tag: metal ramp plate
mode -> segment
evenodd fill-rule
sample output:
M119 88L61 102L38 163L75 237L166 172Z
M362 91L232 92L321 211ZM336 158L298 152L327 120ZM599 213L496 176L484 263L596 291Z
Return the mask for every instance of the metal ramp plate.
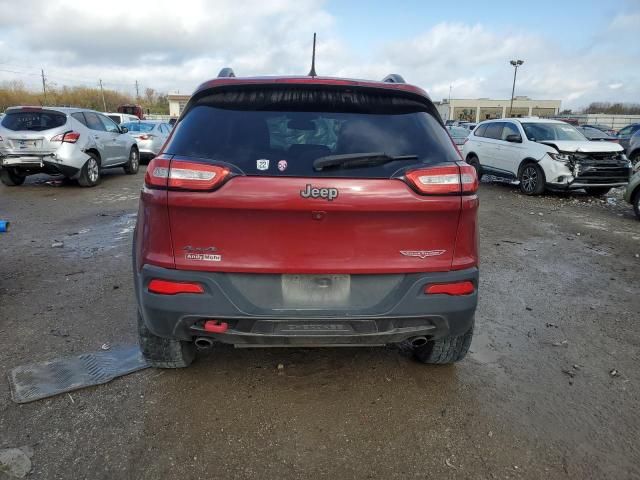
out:
M9 372L8 377L13 401L17 403L26 403L82 388L106 383L117 377L125 375L149 367L137 346L116 347L109 350L83 354L77 356L17 367Z

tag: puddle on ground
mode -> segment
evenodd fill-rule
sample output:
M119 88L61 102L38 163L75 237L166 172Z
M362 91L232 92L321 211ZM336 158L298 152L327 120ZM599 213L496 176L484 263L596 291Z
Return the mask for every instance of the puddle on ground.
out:
M483 332L479 332L475 331L473 339L469 351L469 356L475 360L482 364L497 364L501 356L492 342L487 333Z
M67 235L60 239L64 245L62 249L65 256L70 257L90 258L98 254L102 254L119 248L126 245L130 245L132 240L132 233L135 227L137 213L130 213L112 216L102 215L98 216L95 222L91 227L81 229L76 232Z

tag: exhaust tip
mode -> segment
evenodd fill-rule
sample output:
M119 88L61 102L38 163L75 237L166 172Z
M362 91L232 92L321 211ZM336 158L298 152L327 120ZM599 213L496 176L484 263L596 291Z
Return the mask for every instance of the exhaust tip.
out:
M200 350L208 350L212 348L214 343L212 339L205 337L199 337L195 339L194 343L197 349Z
M412 347L420 347L425 345L429 342L427 338L423 336L418 336L420 337L414 337L409 340L410 343Z

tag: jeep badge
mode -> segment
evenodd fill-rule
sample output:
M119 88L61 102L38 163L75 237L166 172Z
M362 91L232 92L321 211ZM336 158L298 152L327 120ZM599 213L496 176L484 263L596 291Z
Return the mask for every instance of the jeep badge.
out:
M307 184L304 190L299 191L302 198L322 198L331 201L336 198L337 198L339 193L337 188L320 188L314 187L313 188L311 184Z

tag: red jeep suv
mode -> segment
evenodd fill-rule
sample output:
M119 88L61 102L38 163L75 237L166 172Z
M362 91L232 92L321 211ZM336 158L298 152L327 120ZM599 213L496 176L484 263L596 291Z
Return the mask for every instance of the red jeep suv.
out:
M477 196L478 181L474 168L463 162L428 94L394 74L379 82L317 77L237 78L226 68L219 77L201 85L191 97L160 155L149 163L142 192L134 241L134 276L138 306L139 340L143 354L153 366L163 368L188 367L198 349L210 348L215 342L244 346L349 346L402 344L424 363L452 363L465 357L472 339L478 287Z

